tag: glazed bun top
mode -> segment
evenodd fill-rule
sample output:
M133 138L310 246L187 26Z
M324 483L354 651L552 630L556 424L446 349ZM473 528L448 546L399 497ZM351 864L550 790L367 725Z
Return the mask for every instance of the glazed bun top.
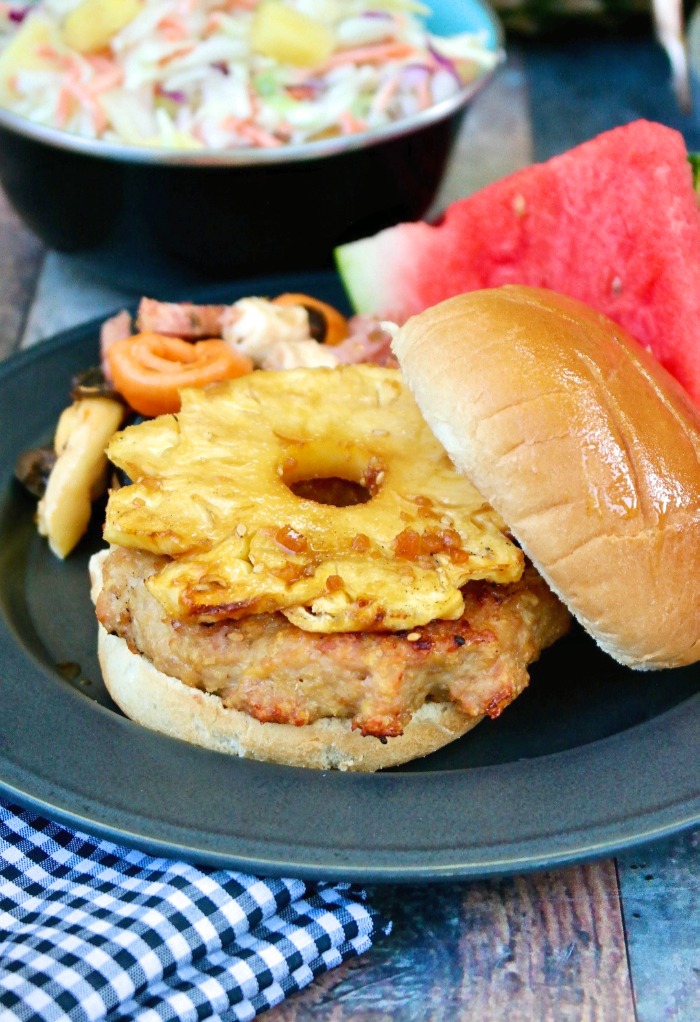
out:
M606 652L622 663L640 670L678 666L700 660L700 413L674 379L642 347L614 323L578 301L544 289L511 285L454 297L410 319L399 331L393 346L406 381L416 398L424 417L453 460L497 510L548 583Z

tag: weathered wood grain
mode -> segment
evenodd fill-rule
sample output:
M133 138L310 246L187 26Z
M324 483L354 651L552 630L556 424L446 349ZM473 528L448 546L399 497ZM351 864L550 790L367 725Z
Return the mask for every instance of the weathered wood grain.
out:
M617 859L634 993L639 1022L697 1022L700 1017L700 831L622 854Z
M608 1022L632 1022L635 1017L614 862L608 861L554 872L468 884L440 886L372 888L370 899L394 921L393 933L362 958L324 976L313 987L268 1013L269 1022L364 1022L390 1018L395 1022Z
M10 206L4 194L0 189L0 358L6 357L18 347L24 322L42 262L44 250L37 238L26 229Z

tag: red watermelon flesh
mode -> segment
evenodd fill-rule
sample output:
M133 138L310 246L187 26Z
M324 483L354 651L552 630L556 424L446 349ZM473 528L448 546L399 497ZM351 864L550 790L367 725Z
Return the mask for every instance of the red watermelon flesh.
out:
M374 312L397 322L454 294L515 282L544 287L579 298L619 323L650 350L700 404L700 215L683 135L662 125L640 120L603 134L544 163L527 167L450 206L440 224L404 223L338 249L336 261L357 311Z

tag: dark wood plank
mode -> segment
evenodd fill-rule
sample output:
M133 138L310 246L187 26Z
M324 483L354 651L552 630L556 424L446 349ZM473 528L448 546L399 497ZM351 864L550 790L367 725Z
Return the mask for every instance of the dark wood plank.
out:
M267 1014L271 1022L360 1022L388 1018L395 1022L564 1022L632 1022L635 1016L628 971L615 865L609 861L558 871L500 880L441 886L372 888L369 898L395 922L393 932L362 958L330 972L310 988Z
M4 193L0 189L0 359L12 353L19 345L22 331L43 259L44 249L41 243L21 222L10 206Z
M634 992L639 1022L696 1022L700 1017L700 831L619 855L618 866Z

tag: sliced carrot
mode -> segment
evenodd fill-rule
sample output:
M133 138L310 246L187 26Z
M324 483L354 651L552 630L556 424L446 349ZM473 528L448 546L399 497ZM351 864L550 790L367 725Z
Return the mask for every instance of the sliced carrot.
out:
M346 317L334 307L311 296L301 293L283 293L273 299L273 304L284 305L300 305L309 310L319 313L326 322L326 332L322 339L324 343L331 345L339 344L348 334L348 325Z
M179 390L184 387L202 387L212 383L234 378L252 371L253 363L249 358L235 351L222 340L204 340L194 343L154 333L141 333L116 341L107 351L107 361L115 388L137 412L148 417L178 411L181 403Z

